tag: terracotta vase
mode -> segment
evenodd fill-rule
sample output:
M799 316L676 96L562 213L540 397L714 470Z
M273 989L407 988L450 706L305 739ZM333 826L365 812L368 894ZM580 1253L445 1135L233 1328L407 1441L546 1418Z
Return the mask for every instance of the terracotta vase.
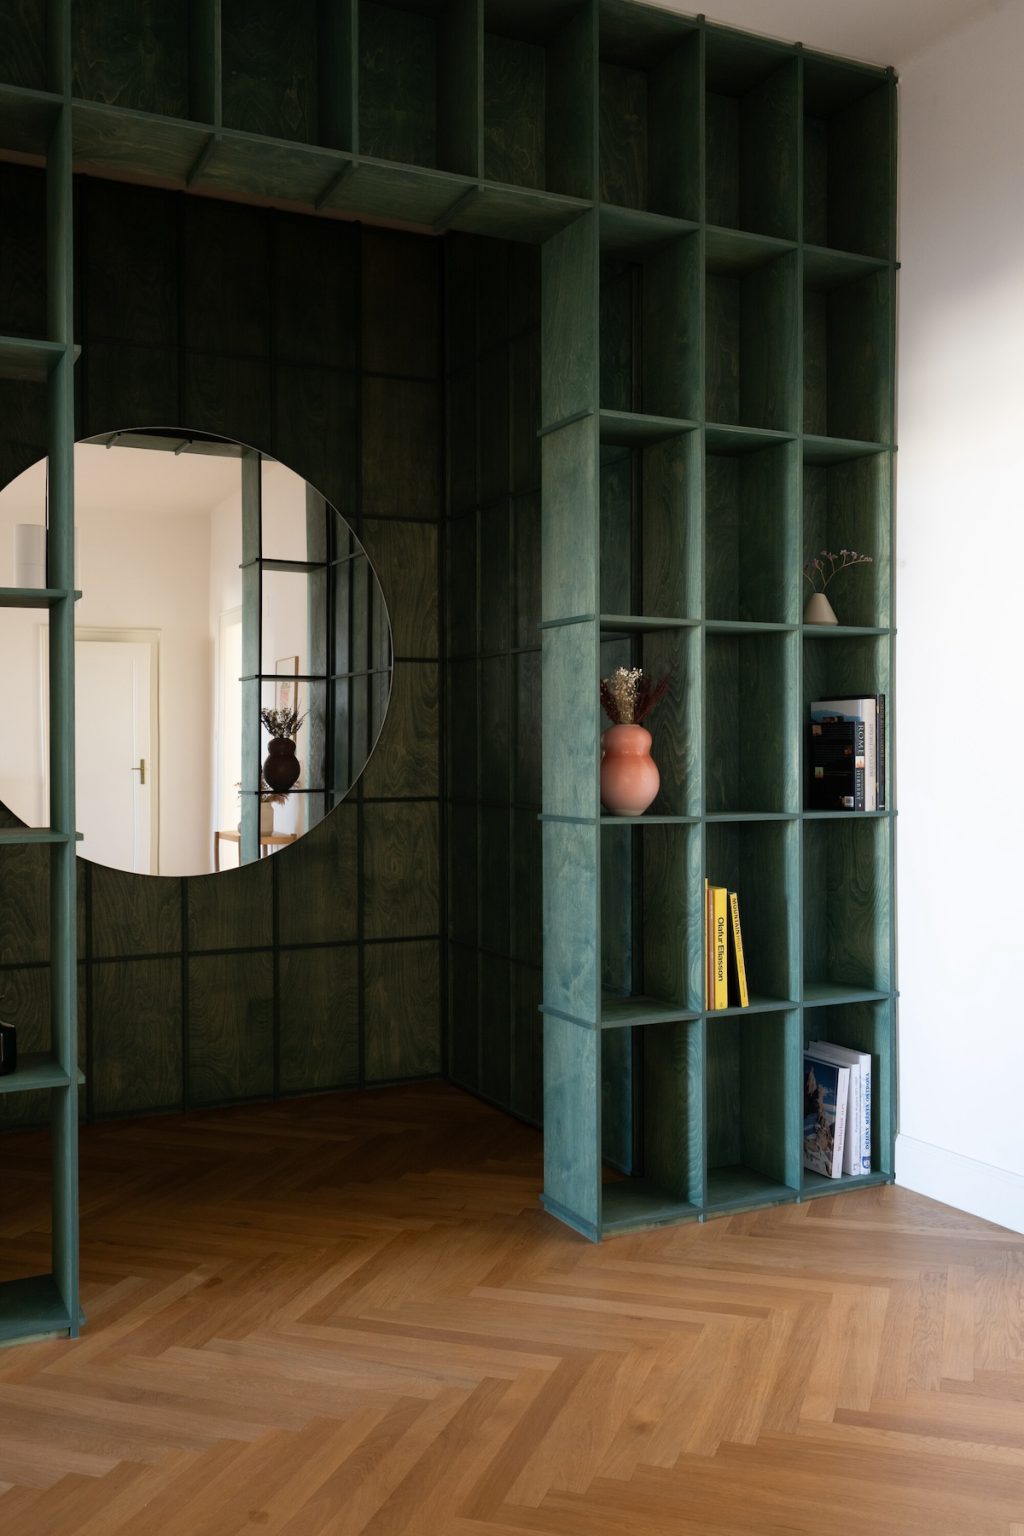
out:
M268 754L263 765L263 775L267 784L274 792L285 793L293 787L301 773L300 764L296 756L296 744L293 739L281 737L271 737L268 744Z
M815 592L809 597L804 610L804 623L821 625L838 623L838 619L826 594L822 592Z
M650 754L652 737L643 726L635 724L618 724L604 731L601 739L603 752L600 771L601 802L612 815L638 816L644 813L654 800L660 787L660 773Z

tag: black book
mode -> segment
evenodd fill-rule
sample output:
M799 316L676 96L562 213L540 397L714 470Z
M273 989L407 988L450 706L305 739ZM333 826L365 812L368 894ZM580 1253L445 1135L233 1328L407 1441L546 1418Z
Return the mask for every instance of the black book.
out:
M863 720L826 720L812 722L810 729L809 758L809 808L813 810L836 810L863 811L865 807L865 728Z

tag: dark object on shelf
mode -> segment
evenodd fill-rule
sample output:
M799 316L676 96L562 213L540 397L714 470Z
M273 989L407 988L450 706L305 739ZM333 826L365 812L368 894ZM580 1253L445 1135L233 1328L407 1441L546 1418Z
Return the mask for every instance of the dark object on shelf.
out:
M809 808L813 810L836 810L863 811L865 807L865 729L863 720L840 720L813 721L810 728L809 769Z
M263 775L267 783L274 792L285 794L296 784L301 770L296 754L296 744L293 739L284 737L272 737L268 744L268 754L263 765Z
M17 1031L14 1025L4 1022L0 1022L0 1076L12 1074L17 1068Z

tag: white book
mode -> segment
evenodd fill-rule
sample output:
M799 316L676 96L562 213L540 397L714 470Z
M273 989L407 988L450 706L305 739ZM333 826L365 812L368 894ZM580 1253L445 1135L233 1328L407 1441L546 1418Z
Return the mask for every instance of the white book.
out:
M868 1173L872 1171L871 1138L872 1104L872 1059L870 1053L834 1045L830 1042L814 1041L807 1046L808 1053L857 1069L860 1081L860 1101L855 1118L851 1118L847 1136L847 1146L855 1148L859 1157L859 1168L846 1167L847 1162L853 1160L844 1154L844 1172ZM859 1127L859 1134L852 1131L853 1126ZM851 1113L855 1110L851 1099Z
M862 719L864 723L865 779L865 811L878 811L878 756L877 701L874 696L859 698L851 697L812 701L811 714L812 722L834 717L846 720Z

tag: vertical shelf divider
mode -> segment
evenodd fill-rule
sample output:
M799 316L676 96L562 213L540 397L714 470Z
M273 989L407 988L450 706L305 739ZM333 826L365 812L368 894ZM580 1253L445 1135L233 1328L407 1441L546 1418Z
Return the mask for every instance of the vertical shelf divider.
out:
M64 837L50 848L50 974L51 1050L68 1079L67 1087L51 1095L53 1178L52 1203L52 1272L73 1337L79 1333L78 1059L77 896L75 788L75 590L74 479L75 398L73 211L70 33L67 6L51 7L51 22L59 19L58 35L51 39L51 66L64 96L51 133L46 166L47 302L48 339L64 348L48 381L47 583L61 594L49 613L49 729L50 825Z

